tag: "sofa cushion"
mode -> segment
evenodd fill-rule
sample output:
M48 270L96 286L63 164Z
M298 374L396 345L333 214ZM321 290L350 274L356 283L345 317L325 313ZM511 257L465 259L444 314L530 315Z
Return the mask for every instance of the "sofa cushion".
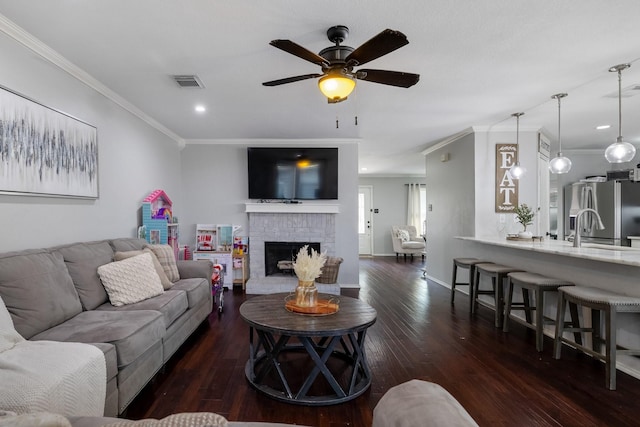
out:
M97 268L102 265L112 262L114 253L111 247L107 241L97 241L99 242L76 243L55 248L55 251L61 253L63 257L78 293L83 306L85 310L91 310L105 302L108 298L105 290L97 274Z
M373 412L373 420L372 427L398 427L427 425L437 427L477 427L476 423L460 403L440 385L425 381L414 379L391 388L387 391L376 405Z
M115 306L120 306L134 303L162 294L164 290L153 265L151 253L144 253L133 257L100 266L97 270L100 278L108 294L110 303Z
M114 252L122 251L121 252L136 250L142 250L146 244L149 244L146 240L138 238L117 238L109 241L110 244Z
M107 302L95 309L97 310L115 311L148 310L154 310L162 312L165 328L167 328L188 309L188 301L186 291L172 290L166 291L162 294L136 303L120 306L115 306Z
M162 266L153 252L148 248L141 250L124 251L119 251L115 252L114 257L114 261L119 261L139 255L145 253L149 253L151 255L155 270L159 277L164 289L166 290L170 289L173 284L166 275Z
M146 245L145 247L151 249L158 259L164 270L167 276L171 282L177 282L180 278L179 273L173 249L168 245Z
M186 412L170 415L161 419L144 419L136 421L126 420L121 420L111 424L107 424L103 427L184 427L188 426L197 427L225 427L229 424L226 419L220 415L208 412L200 412L190 413Z
M211 289L209 281L203 278L193 278L189 279L182 279L173 284L172 290L180 290L185 292L188 299L188 307L192 308L197 306L210 297L206 294L210 295Z
M37 334L61 323L73 317L82 311L82 306L77 292L61 255L43 250L33 250L17 252L5 253L0 255L0 293L11 316L16 330L23 338L28 339Z
M163 338L166 332L161 312L149 310L127 311L107 311L93 310L83 312L61 324L32 337L32 340L68 341L72 342L89 343L101 342L113 344L116 348L119 368L130 364L152 346Z

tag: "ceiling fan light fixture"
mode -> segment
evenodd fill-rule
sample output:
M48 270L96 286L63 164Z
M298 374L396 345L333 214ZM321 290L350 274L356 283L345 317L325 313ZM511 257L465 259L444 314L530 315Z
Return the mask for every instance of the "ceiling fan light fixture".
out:
M318 84L320 90L323 94L331 102L339 102L345 100L352 92L356 86L356 82L354 79L342 74L336 73L331 73L319 79Z

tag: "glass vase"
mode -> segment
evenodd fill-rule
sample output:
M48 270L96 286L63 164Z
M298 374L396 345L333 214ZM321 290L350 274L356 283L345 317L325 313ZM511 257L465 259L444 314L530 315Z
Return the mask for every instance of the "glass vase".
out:
M298 285L295 291L296 305L300 307L313 307L317 305L318 297L318 291L314 281L298 281Z

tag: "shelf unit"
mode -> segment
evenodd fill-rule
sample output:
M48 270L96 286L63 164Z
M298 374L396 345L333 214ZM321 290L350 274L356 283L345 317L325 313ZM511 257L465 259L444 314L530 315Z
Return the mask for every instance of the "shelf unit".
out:
M248 262L249 262L247 254L232 254L233 272L233 285L238 284L242 285L242 289L245 290L247 281L249 277L249 266Z

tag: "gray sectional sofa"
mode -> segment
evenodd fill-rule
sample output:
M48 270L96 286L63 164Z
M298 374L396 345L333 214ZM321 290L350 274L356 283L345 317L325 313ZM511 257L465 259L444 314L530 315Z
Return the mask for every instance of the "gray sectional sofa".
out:
M95 345L104 353L107 370L106 416L116 416L122 413L134 398L210 313L212 309L211 278L213 265L207 261L177 261L180 279L162 294L137 303L116 307L112 305L97 273L97 268L114 260L115 253L142 249L147 241L131 238L76 243L50 248L4 253L0 254L0 294L12 318L16 330L26 339L86 343Z

